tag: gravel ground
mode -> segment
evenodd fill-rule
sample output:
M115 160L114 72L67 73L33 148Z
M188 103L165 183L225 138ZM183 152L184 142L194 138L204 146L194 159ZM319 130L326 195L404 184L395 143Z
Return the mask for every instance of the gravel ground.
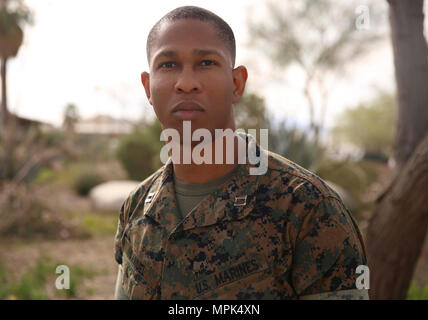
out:
M12 280L16 280L20 278L29 267L33 266L39 257L48 255L52 262L63 261L69 265L77 265L84 268L89 268L95 271L96 275L91 279L84 279L82 284L78 284L80 299L114 299L114 288L117 272L117 265L114 259L113 252L113 237L98 237L86 240L43 241L32 243L15 242L11 243L5 239L0 240L0 261L6 268ZM56 275L54 270L52 270L53 281L47 284L47 291L54 290ZM74 277L71 272L70 277Z

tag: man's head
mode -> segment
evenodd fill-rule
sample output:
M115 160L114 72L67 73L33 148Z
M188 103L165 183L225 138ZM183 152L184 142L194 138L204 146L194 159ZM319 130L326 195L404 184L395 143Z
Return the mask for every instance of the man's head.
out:
M172 11L159 20L152 29L149 34L147 42L147 51L150 73L143 72L141 78L147 96L164 128L173 128L181 132L183 120L190 120L192 124L192 131L199 128L207 128L213 135L215 129L235 128L233 109L232 105L239 101L244 91L247 75L245 67L241 66L233 68L235 60L235 42L232 30L223 20L211 12L197 7L181 7Z
M211 24L217 31L218 36L223 40L229 49L233 67L235 63L236 51L236 47L234 33L228 24L221 18L215 14L203 8L192 6L185 6L174 9L164 16L154 25L149 33L147 40L146 47L147 58L150 65L151 49L159 35L162 24L171 23L181 19L194 19Z

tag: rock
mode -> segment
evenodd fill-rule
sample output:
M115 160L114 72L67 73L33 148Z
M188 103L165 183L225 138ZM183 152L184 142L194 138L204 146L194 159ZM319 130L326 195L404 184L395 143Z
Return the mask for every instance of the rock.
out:
M141 182L136 181L124 180L119 181L111 181L100 184L90 190L89 197L95 210L100 210L119 211L124 201L128 196Z

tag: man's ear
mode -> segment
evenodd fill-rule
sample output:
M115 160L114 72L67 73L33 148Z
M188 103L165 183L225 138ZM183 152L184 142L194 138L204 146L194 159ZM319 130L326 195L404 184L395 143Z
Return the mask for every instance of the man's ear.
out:
M150 90L150 74L146 72L142 72L141 75L141 81L144 87L147 98L150 104L152 105Z
M246 68L244 66L240 66L232 70L233 82L234 84L233 99L232 103L238 103L244 93L246 82L248 77L248 73Z

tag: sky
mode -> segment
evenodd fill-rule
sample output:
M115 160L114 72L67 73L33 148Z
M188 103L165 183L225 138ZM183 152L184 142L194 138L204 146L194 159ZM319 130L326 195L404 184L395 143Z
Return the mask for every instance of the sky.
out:
M249 38L246 20L251 11L254 16L263 11L264 2L259 0L209 1L193 1L85 0L26 0L27 5L34 11L34 24L24 28L24 42L16 58L10 60L8 64L8 102L10 110L22 116L61 125L64 107L69 103L75 103L83 119L100 113L133 120L153 117L154 113L146 98L140 79L141 72L148 69L145 52L145 44L148 32L157 20L170 10L182 5L197 5L212 11L228 22L234 31L237 42L237 65L242 64L247 66L249 73L247 89L256 92L264 97L269 111L277 119L285 119L302 124L308 123L308 109L301 94L302 76L294 67L284 74L284 80L274 78L267 70L268 63L265 57L247 45ZM352 106L373 96L378 89L392 92L395 88L392 53L388 37L361 59L352 64L351 70L338 81L333 80L334 90L330 97L326 124L330 127L338 113L348 106ZM375 1L360 1L365 4ZM387 13L385 4L385 18Z

